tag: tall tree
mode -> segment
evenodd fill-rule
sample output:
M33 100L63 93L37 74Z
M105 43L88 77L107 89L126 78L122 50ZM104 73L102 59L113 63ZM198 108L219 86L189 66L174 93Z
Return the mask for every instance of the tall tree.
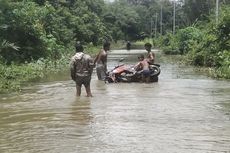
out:
M206 16L209 15L210 12L213 7L214 9L215 4L215 0L185 0L184 3L184 11L188 18L189 24L191 24L195 21L201 19L205 19Z

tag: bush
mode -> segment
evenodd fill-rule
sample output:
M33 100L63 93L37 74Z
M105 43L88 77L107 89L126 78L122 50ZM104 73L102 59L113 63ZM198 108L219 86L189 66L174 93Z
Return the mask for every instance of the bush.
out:
M195 44L199 43L200 41L201 43L202 37L202 32L198 29L194 27L187 27L187 28L179 30L179 32L177 34L177 38L179 50L181 54L185 54L189 52L194 45Z
M14 64L8 65L0 64L0 93L4 92L15 91L20 91L23 83L26 82L36 80L45 76L50 73L55 73L65 70L63 69L68 69L69 60L69 56L66 56L62 55L59 60L53 61L48 60L42 58L36 61L25 64L18 65Z

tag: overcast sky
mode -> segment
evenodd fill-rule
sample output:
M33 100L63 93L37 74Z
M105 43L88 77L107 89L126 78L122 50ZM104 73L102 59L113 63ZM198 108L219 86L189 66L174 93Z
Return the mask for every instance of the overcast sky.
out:
M113 2L115 0L104 0L106 1Z

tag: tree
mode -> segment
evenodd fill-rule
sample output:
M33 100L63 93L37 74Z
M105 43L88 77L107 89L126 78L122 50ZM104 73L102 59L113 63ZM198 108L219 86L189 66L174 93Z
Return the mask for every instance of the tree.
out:
M184 11L188 18L188 21L190 25L194 22L199 19L206 19L207 15L209 15L210 12L213 7L214 9L215 4L215 0L201 0L203 1L197 0L185 0L183 8L184 8Z

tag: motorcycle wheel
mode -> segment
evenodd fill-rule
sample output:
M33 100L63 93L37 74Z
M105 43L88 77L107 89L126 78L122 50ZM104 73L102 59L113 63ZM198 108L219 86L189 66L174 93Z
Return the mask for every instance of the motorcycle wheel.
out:
M161 72L161 71L160 67L153 65L152 65L150 70L152 71L151 75L149 76L153 77L157 77Z

